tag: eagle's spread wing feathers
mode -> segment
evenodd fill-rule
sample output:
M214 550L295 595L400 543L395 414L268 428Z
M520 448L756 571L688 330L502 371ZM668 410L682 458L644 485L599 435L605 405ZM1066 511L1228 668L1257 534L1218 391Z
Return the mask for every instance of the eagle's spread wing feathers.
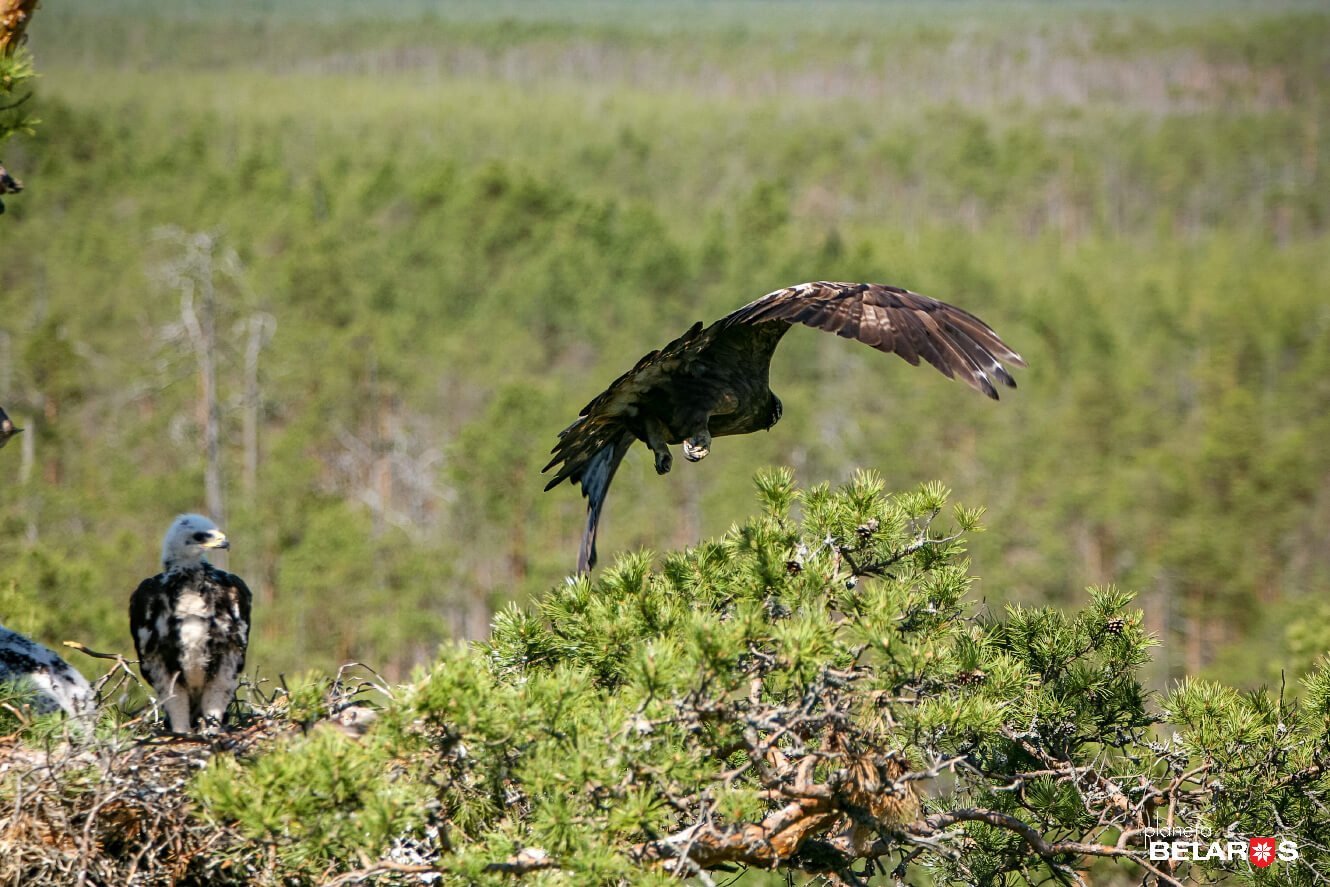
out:
M1015 383L1001 361L1024 367L1025 361L1005 344L991 328L973 314L949 304L896 287L863 283L809 282L774 291L731 313L716 326L729 328L773 322L799 323L858 340L888 354L894 352L915 366L922 358L950 378L956 377L995 400L998 396L992 380L1013 388Z

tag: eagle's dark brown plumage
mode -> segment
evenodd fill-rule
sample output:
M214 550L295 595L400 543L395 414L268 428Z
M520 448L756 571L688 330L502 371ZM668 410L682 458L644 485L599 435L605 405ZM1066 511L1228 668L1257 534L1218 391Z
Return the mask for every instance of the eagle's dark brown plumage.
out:
M957 377L994 400L999 397L993 381L1015 388L1015 382L1001 363L1026 365L981 319L957 307L897 287L860 283L808 282L772 292L704 328L700 322L660 350L649 353L587 405L561 436L544 471L559 466L546 491L565 480L581 486L588 503L587 519L578 562L579 573L589 570L596 562L596 534L602 508L615 471L632 443L641 439L654 453L657 473L668 473L673 462L667 445L683 443L685 457L696 462L707 455L713 437L770 429L781 417L781 404L768 386L770 360L779 340L796 322L854 339L918 365L921 357L949 378Z

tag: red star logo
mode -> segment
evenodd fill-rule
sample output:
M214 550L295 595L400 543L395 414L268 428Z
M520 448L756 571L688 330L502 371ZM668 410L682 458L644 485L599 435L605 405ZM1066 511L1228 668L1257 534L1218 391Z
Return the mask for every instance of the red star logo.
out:
M1260 868L1268 867L1275 860L1275 842L1273 838L1265 837L1252 837L1249 842L1249 860L1253 866Z

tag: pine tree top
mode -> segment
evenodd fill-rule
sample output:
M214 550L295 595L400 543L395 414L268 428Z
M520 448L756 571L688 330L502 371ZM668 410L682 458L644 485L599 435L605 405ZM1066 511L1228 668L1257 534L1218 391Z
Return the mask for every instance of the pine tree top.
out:
M952 507L938 484L891 496L873 473L862 473L841 488L796 489L788 470L757 477L759 513L717 539L663 557L630 553L595 578L571 578L528 609L511 607L497 615L488 643L445 648L434 666L406 687L316 677L268 697L256 687L254 713L214 747L144 746L140 721L93 743L101 776L79 783L51 777L49 791L26 790L3 875L21 873L27 883L56 883L68 872L40 830L54 816L85 824L100 875L115 880L130 866L183 878L166 857L141 855L146 846L177 846L188 877L214 883L424 883L509 883L516 875L551 884L661 883L688 876L706 885L740 869L774 870L844 884L878 883L887 875L960 884L1079 882L1087 868L1173 885L1220 873L1255 881L1272 871L1289 883L1316 884L1327 861L1323 762L1330 751L1330 669L1307 680L1300 701L1190 681L1156 698L1138 680L1153 644L1127 592L1093 588L1080 612L1016 606L994 614L972 600L964 534L979 531L979 511ZM1183 862L1150 857L1160 829L1202 848L1267 834L1296 846L1299 858L1257 871L1242 856ZM355 699L372 687L383 708L374 718Z

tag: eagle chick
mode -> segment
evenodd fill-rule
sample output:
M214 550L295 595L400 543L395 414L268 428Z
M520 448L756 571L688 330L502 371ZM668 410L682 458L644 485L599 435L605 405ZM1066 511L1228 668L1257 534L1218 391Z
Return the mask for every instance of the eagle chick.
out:
M163 572L141 582L130 601L130 626L143 675L152 686L168 718L170 731L179 734L192 732L200 724L211 733L221 726L227 708L233 699L245 660L250 625L251 593L242 580L211 565L205 558L206 551L230 548L229 541L211 520L195 513L177 516L164 536L162 548Z
M52 650L20 634L0 625L0 684L14 685L21 692L30 693L32 709L38 715L62 710L71 717L90 714L95 708L95 695L86 678Z

